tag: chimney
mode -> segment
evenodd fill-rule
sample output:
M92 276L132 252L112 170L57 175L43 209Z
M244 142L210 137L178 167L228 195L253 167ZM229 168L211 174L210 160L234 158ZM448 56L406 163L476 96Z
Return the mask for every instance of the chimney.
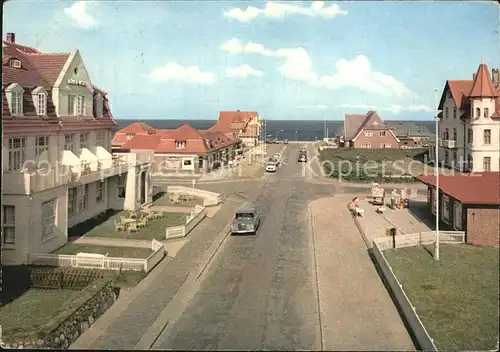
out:
M492 81L493 85L498 86L500 86L500 69L494 68L492 70Z
M7 33L6 36L6 42L11 43L15 43L15 33Z
M476 76L476 73L473 73L473 78L471 79L475 80Z

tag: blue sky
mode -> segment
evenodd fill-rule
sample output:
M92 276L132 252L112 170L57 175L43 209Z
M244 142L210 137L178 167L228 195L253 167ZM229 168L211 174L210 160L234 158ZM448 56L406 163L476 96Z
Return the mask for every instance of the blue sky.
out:
M16 32L16 41L48 52L80 50L93 83L109 93L114 115L118 118L142 119L191 118L217 119L217 111L233 109L256 110L267 119L342 119L345 113L364 112L375 107L385 119L432 119L434 106L434 89L442 90L447 79L470 79L483 56L490 68L500 66L499 7L493 2L287 2L165 1L157 2L141 1L47 2L18 0L4 3L3 32Z

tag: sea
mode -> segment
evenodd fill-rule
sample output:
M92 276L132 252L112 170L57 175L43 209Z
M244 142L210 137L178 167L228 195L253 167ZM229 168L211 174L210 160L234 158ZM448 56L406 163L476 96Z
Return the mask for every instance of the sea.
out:
M336 136L342 134L344 121L340 120L329 120L325 121L311 120L306 121L288 120L266 120L265 134L267 135L267 139L271 140L275 139L282 140L287 139L291 141L297 140L304 141L310 141L321 140L327 136L331 138ZM177 120L173 119L137 120L116 119L118 125L115 130L121 129L134 122L143 122L154 128L163 129L174 129L179 127L184 124L188 124L197 129L208 129L218 121L214 120ZM394 122L413 123L421 125L432 126L433 121L390 121Z

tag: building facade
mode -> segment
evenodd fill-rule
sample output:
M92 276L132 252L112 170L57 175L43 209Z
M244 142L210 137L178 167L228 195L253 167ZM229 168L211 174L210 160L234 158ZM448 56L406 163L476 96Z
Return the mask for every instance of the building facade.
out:
M145 153L130 155L111 155L111 131L116 124L111 113L106 93L93 86L82 58L78 50L72 53L42 53L38 49L17 44L13 33L9 33L3 44L2 121L3 133L2 156L2 230L2 256L5 264L24 264L29 252L50 253L68 242L68 228L93 217L109 209L134 209L151 200L150 163L151 155Z
M344 135L342 141L345 147L366 148L399 148L399 140L391 129L385 124L376 111L369 111L365 114L346 114L344 122Z
M418 125L414 123L405 123L399 122L397 123L388 123L387 126L394 132L395 136L399 139L400 143L400 148L421 148L428 145L435 135L424 125Z
M440 112L438 116L439 120L439 158L444 164L457 170L474 172L491 171L500 171L500 73L499 69L492 69L491 78L487 66L483 61L471 80L448 80L443 91L439 105ZM429 148L430 159L435 159L435 148Z
M192 126L185 124L174 130L155 129L144 123L136 122L116 132L112 144L115 152L125 153L147 151L154 153L153 174L160 176L167 176L172 174L181 175L190 175L210 172L226 164L229 160L234 159L241 150L241 141L232 132L223 133L212 127L207 130L196 130Z
M216 130L225 133L232 133L243 142L243 145L249 147L257 147L261 142L260 138L262 130L263 123L258 112L254 111L244 111L238 110L234 111L219 111L218 122L210 130Z
M436 198L438 194L439 214L439 220L452 229L466 232L466 242L475 245L499 245L500 225L500 172L487 172L467 175L447 175L440 176L439 187L439 192L436 191L436 178L432 175L423 175L416 178L428 186L428 192L427 201L430 211L435 218L436 215Z

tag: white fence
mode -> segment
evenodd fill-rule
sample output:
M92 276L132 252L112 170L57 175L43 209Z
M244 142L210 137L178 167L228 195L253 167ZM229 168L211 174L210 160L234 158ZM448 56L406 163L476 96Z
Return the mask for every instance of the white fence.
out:
M210 206L217 205L222 202L221 195L217 193L199 189L181 186L167 186L167 193L180 193L203 198L204 200L203 204L206 208L206 206Z
M194 210L186 219L186 224L181 226L169 227L166 230L166 239L170 239L184 237L200 222L206 217L207 211L205 207L197 205Z
M51 254L39 253L28 253L27 258L28 264L46 266L67 267L112 270L135 271L141 271L148 272L164 258L165 254L164 246L160 241L152 240L151 247L153 252L147 259L131 258L109 257L102 255L101 257L89 252L87 256L83 253L76 255Z
M383 250L393 247L393 240L390 236L386 238L378 238L373 241L372 253L375 260L385 281L389 287L414 335L421 349L425 351L437 351L434 341L430 336L418 315L415 308L411 303L402 285L397 279L390 265L387 261L383 254ZM424 232L407 235L396 236L396 248L405 247L421 244L427 244L435 242L435 232ZM465 239L465 233L457 231L440 231L440 241L447 243L464 243Z
M423 232L404 235L399 235L395 236L395 242L396 248L399 248L413 246L421 244L430 244L435 242L436 238L436 231L430 231L428 232ZM439 231L440 242L447 243L465 243L465 231ZM386 249L393 248L393 238L388 236L389 237L378 238L374 240L374 243L377 243L378 247L382 251Z

